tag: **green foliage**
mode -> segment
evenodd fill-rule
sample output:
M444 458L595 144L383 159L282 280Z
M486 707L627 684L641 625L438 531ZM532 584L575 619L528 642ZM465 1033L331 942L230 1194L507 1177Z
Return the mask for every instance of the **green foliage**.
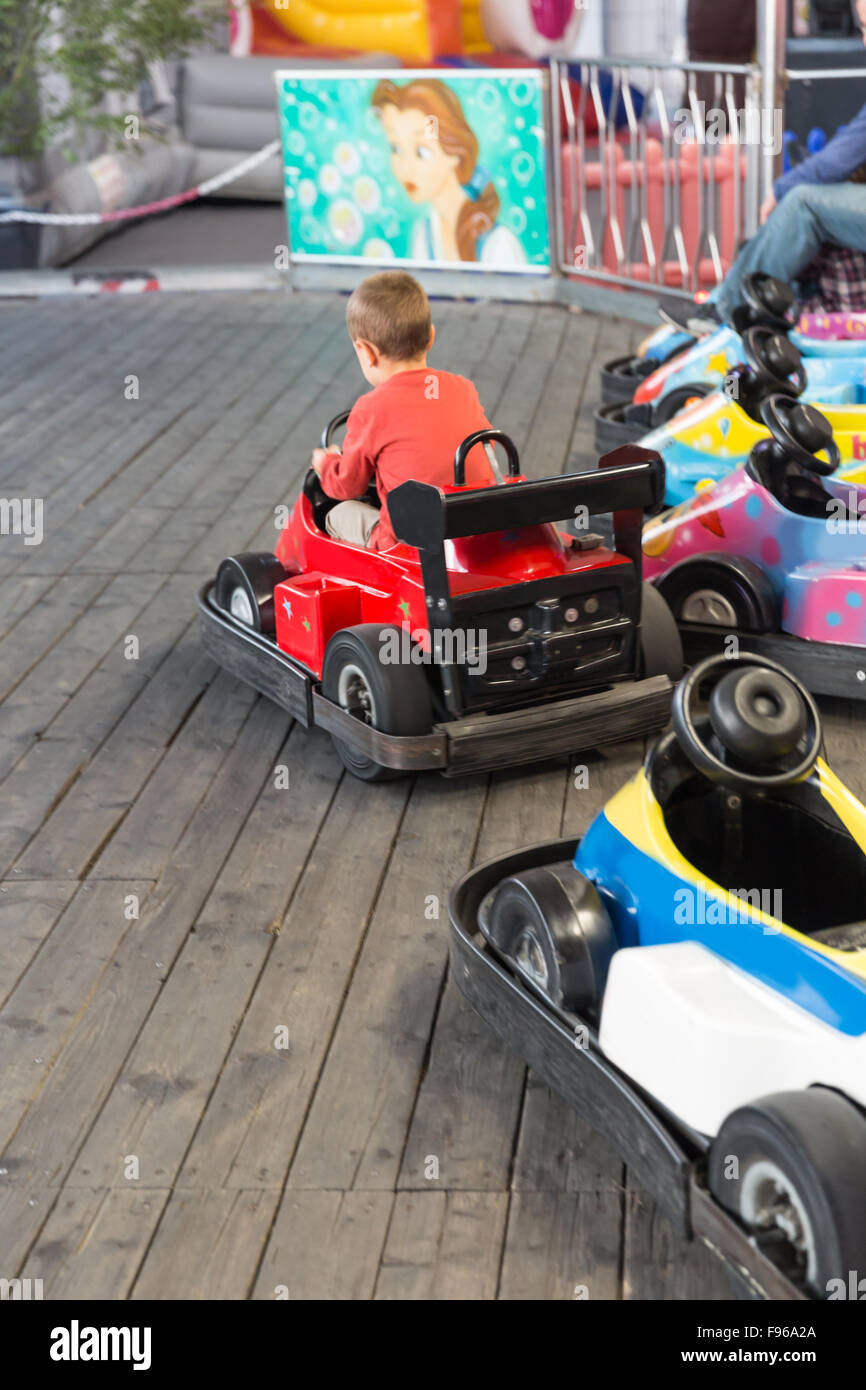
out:
M71 131L102 130L113 138L121 138L124 117L110 117L98 109L108 93L132 94L147 74L147 65L155 60L180 57L208 38L216 21L226 16L226 0L0 0L0 154L37 156L53 138Z

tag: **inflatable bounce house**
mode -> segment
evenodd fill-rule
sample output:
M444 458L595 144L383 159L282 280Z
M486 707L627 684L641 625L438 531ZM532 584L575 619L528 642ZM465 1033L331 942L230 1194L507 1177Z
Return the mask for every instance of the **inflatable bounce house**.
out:
M342 57L350 53L384 53L409 65L429 65L465 57L478 62L504 53L510 60L517 53L533 59L571 51L585 13L570 0L454 0L290 0L252 0L234 4L230 37L231 51L235 56Z

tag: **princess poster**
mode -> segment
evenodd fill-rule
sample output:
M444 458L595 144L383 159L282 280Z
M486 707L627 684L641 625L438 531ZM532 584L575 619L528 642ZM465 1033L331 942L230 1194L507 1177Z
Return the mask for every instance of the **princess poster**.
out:
M291 259L476 269L544 274L549 268L546 154L542 71L530 69L452 71L441 69L375 72L320 71L309 75L293 70L276 73L285 169Z

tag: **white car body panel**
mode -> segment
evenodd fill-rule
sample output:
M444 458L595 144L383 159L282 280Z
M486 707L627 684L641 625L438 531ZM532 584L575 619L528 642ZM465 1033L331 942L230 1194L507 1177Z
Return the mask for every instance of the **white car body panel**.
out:
M728 963L696 942L622 948L612 958L602 1009L599 1043L604 1054L619 1068L689 1126L712 1137L727 1116L739 1106L773 1092L803 1089L815 1084L829 1085L866 1106L866 1034L854 1037L841 1032Z

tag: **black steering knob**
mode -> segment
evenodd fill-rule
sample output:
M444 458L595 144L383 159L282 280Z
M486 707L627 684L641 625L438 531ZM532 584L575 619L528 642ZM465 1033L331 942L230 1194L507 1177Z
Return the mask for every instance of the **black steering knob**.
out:
M785 460L798 463L810 471L821 476L831 475L839 465L841 457L829 420L815 407L793 399L785 394L774 394L761 403L760 416L772 436L776 449ZM828 459L816 457L820 451L826 451Z
M796 311L797 299L790 285L774 276L756 272L751 278L754 295L759 304L771 314L781 319L793 318Z
M709 719L712 730L721 745L740 762L750 767L773 766L795 751L806 730L807 711L791 681L779 672L765 667L747 667L728 671L713 689L709 704Z
M786 378L792 376L801 365L801 357L799 351L787 337L781 334L774 334L766 340L766 360L769 367L777 376Z
M797 408L789 412L789 429L795 439L812 454L829 446L833 440L833 432L829 421L819 410L805 403L798 403Z
M708 779L736 791L769 789L795 782L808 775L821 751L823 739L820 718L812 697L804 686L775 662L747 651L735 657L712 656L697 664L675 690L671 719L678 743L693 766ZM698 712L699 697L710 688L707 714Z
M798 349L785 335L765 326L747 328L742 335L744 358L747 365L754 374L758 382L791 395L801 395L807 385L805 369Z

